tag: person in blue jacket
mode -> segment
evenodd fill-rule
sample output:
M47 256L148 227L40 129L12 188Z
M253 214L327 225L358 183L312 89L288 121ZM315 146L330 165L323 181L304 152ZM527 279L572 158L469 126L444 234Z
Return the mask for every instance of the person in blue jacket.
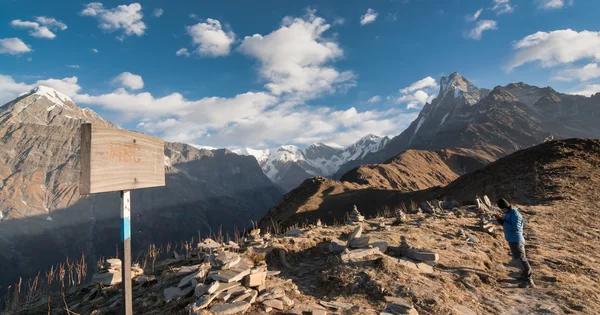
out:
M499 208L504 211L503 217L499 218L500 223L503 224L505 238L509 245L513 258L521 263L522 274L518 279L522 281L519 287L526 288L533 288L535 285L531 277L532 272L531 267L527 258L525 248L525 240L523 234L524 222L523 218L516 207L513 207L506 199L500 199L497 204Z

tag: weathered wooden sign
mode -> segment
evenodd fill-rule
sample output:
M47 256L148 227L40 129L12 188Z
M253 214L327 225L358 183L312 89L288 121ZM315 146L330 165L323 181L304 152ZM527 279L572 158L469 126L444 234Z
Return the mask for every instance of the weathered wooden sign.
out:
M81 149L80 153L81 167L80 194L89 194L114 191L120 191L151 187L165 186L164 155L164 143L162 139L134 132L93 124L81 124Z
M165 186L164 155L164 143L162 139L134 132L93 124L81 124L80 167L80 194L84 195L104 192L121 191L121 229L122 277L123 295L122 314L132 315L131 256L131 223L130 190L150 187Z

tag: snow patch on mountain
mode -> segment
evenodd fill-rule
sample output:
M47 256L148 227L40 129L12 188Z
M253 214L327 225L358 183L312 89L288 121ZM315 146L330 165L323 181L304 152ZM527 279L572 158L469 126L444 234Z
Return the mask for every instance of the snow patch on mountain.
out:
M237 149L232 151L240 155L249 155L254 156L266 175L275 182L284 176L279 173L288 168L284 167L289 163L296 163L309 174L313 176L322 176L329 177L333 176L342 165L350 161L362 158L369 153L375 152L381 150L389 141L389 137L381 137L373 135L368 135L346 148L342 149L333 147L323 143L316 143L309 146L304 150L294 145L285 145L277 148L260 150L248 148Z

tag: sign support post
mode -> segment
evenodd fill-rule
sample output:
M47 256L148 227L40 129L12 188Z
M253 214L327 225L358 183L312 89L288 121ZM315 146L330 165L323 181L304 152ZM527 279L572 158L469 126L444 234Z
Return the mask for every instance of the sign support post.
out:
M121 222L121 243L120 250L122 257L121 261L122 285L122 315L133 315L131 269L132 262L131 249L131 220L130 191L136 189L165 186L164 143L162 139L117 128L93 124L81 124L80 161L81 167L79 191L81 195L86 195L109 192L121 192L121 208L120 212Z
M122 272L123 298L122 302L123 312L124 315L133 315L132 308L132 293L131 270L131 233L130 210L131 212L130 203L130 190L121 191L121 252L123 256L121 268Z

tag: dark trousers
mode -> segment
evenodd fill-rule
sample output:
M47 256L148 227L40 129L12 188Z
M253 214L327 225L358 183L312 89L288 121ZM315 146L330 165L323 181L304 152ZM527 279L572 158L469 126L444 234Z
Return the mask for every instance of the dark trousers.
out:
M528 280L531 276L531 267L527 258L526 255L524 243L518 242L509 242L509 246L512 254L512 258L520 262L520 267L522 271L522 276L523 280Z

